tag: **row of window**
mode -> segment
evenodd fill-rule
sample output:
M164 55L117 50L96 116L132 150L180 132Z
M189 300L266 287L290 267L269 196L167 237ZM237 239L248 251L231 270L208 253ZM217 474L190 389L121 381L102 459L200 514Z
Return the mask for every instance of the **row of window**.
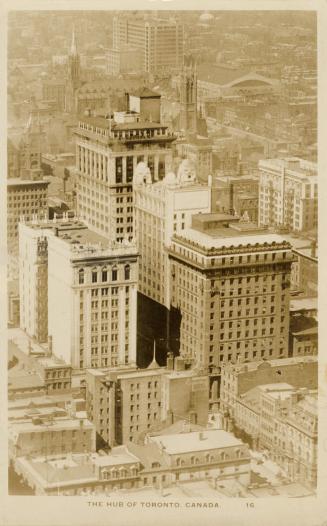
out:
M91 279L92 283L97 283L101 280L103 282L108 282L109 273L108 269L104 268L100 273L96 268L91 271ZM111 274L110 275L111 281L117 281L118 277L118 266L113 266L111 270ZM80 269L78 273L79 278L79 284L85 284L85 273L84 269ZM129 281L130 277L130 265L128 264L124 266L124 279Z

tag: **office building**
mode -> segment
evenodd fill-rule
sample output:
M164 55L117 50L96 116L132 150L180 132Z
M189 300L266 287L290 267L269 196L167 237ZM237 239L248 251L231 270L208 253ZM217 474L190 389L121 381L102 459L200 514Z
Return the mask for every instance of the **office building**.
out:
M292 231L307 231L317 228L318 220L318 193L317 164L297 158L287 158L283 159L270 159L259 161L260 178L259 197L259 225L280 226L285 227Z
M151 113L154 119L160 111L160 96L148 90L128 97L128 112L115 112L112 118L86 116L80 119L76 133L76 152L78 185L77 194L77 205L78 215L96 232L112 239L120 241L126 237L131 240L133 236L133 179L138 163L143 162L148 166L151 179L155 181L163 178L170 168L172 160L171 144L174 139L173 135L166 126L158 121L144 120L143 115L147 116Z
M171 304L180 310L181 317L180 330L180 353L189 364L210 372L213 380L216 374L219 383L221 365L226 362L278 358L285 358L288 354L289 294L289 283L292 260L291 246L279 236L258 231L257 227L251 223L239 221L233 216L214 214L193 216L193 225L199 228L190 228L174 235L169 250L171 281Z
M146 182L146 167L143 166L145 177L139 165L134 187L135 227L138 249L142 256L139 267L139 292L170 309L170 273L168 263L168 255L165 249L170 246L171 240L174 233L181 231L191 226L191 218L193 214L210 212L211 206L211 187L198 182L194 168L189 161L185 160L180 163L176 176L173 172L168 173L163 180L152 184L150 180Z
M218 176L213 179L213 210L222 213L228 213L235 214L241 217L246 213L250 221L254 223L258 223L259 182L257 176Z
M69 220L66 215L62 221L33 222L26 225L21 225L21 327L33 333L39 321L37 316L44 301L48 303L48 335L52 337L53 354L71 364L73 368L97 367L136 362L136 311L137 277L137 253L136 246L127 240L119 243L101 236L88 229L86 225L76 220ZM35 262L41 244L43 253L47 252L47 287L45 286L46 272L43 281L38 281L39 269Z
M169 19L151 18L123 16L119 16L114 19L113 28L113 48L118 49L127 44L132 46L140 50L142 54L142 67L145 72L158 74L169 73L172 68L177 69L183 64L183 26L176 21Z
M119 48L112 48L108 50L107 55L107 71L108 75L114 76L133 73L139 73L143 68L143 57L142 53L140 49L131 45L126 44L122 44Z

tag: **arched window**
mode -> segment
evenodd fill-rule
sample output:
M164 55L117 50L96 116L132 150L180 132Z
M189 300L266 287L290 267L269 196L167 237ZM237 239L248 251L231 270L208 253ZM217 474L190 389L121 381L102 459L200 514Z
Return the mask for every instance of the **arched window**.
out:
M118 273L118 269L115 265L112 269L112 281L117 281Z
M92 283L97 283L98 273L97 274L97 269L92 269Z
M79 271L79 284L84 284L84 271L85 270L81 269Z
M107 282L108 278L108 273L106 268L103 268L102 271L102 282Z
M126 266L125 264L124 271L124 276L125 280L129 280L130 278L130 266L128 263Z

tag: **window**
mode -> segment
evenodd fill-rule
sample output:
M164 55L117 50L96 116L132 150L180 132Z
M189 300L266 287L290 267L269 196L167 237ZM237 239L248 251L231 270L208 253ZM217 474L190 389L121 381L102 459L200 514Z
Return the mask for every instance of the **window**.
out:
M106 282L108 278L108 276L107 269L103 269L102 272L102 282Z
M130 265L125 265L124 270L124 276L125 280L129 280L130 278Z
M96 283L97 281L97 272L98 271L94 270L92 272L92 283Z
M112 281L117 281L118 274L118 270L116 266L112 268Z
M81 269L79 271L79 284L84 284L84 271L85 270Z

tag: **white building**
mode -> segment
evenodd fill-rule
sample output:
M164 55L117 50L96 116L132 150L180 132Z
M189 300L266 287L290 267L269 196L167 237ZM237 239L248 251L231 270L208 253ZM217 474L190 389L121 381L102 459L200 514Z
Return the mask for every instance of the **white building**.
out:
M138 249L142 256L139 266L139 291L170 309L168 256L164 247L169 247L173 234L181 231L191 226L191 218L193 214L210 212L211 202L211 186L198 183L189 161L183 160L176 175L172 172L167 174L163 180L152 184L148 169L144 163L138 165L135 177L134 187L135 229L137 237Z
M54 355L65 360L75 368L110 366L120 364L134 364L136 360L137 271L137 250L135 244L126 240L120 243L112 242L88 229L84 224L76 220L69 221L67 217L58 224L56 220L43 223L36 222L21 226L21 253L22 328L33 335L33 329L37 324L35 305L41 305L38 299L41 294L48 307L48 333L52 338ZM47 287L44 280L39 280L35 264L37 240L47 239Z
M151 93L138 97L130 97L130 104L137 99L138 105L142 107L141 114L133 110L126 112L115 112L113 118L85 116L79 122L76 131L76 156L78 183L77 196L77 206L78 214L95 232L120 242L126 237L133 239L133 180L136 167L139 162L143 161L149 166L153 181L163 178L171 165L172 159L171 143L175 138L165 125L158 122L142 121L144 114L151 113L152 117L160 112L160 96Z
M288 158L284 159L270 159L259 161L260 176L259 197L259 225L282 226L289 228L290 230L301 231L317 228L318 214L318 189L317 168L316 164L308 161L296 158Z

